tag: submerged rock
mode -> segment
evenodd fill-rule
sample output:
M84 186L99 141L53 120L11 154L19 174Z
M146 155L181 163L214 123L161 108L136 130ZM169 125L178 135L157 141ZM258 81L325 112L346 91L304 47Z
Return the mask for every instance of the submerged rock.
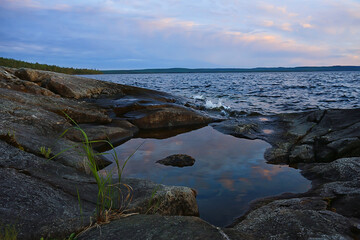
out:
M190 166L194 165L195 161L195 159L188 155L182 154L175 154L162 159L155 162L157 163L168 166L172 166L181 167Z

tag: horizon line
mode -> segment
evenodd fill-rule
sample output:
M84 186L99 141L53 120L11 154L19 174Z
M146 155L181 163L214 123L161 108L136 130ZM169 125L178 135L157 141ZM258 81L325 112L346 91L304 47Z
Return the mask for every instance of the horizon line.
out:
M294 70L299 71L360 71L360 66L352 65L332 65L328 66L307 66L285 67L257 67L251 68L231 67L209 68L203 67L205 68L190 68L182 67L160 68L153 68L131 69L112 69L106 70L98 69L104 73L115 72L123 73L127 72L132 73L130 72L137 73L152 73L156 72L171 73L196 72L238 72L236 71L243 72L253 72L260 71L264 72L268 71L272 72L279 71L290 71Z

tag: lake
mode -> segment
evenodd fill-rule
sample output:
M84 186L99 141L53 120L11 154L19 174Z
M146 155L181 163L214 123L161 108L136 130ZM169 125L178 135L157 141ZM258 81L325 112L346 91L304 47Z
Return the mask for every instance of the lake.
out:
M287 72L285 73L199 73L177 74L120 74L88 75L87 77L129 85L162 91L176 95L185 97L191 103L220 111L225 115L231 113L236 116L236 113L250 113L255 112L263 114L285 113L332 108L360 108L360 72Z

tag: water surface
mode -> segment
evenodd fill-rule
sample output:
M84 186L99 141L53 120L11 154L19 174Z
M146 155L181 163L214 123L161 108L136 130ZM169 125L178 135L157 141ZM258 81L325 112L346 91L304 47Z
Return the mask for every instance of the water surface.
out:
M170 185L187 186L197 190L198 194L197 199L201 218L217 226L225 226L231 223L246 210L250 201L262 197L275 195L286 192L306 192L310 186L310 182L300 175L298 170L285 166L266 164L263 155L266 148L271 146L262 140L249 140L236 138L219 132L209 126L165 139L151 139L135 138L116 148L121 159L126 159L139 145L143 144L127 164L123 176L147 179L161 184ZM173 154L188 154L196 159L194 166L181 168L161 165L154 162Z
M129 74L89 75L89 77L107 81L158 90L170 93L188 98L192 103L204 106L209 109L217 109L223 112L224 115L244 112L246 113L257 112L263 114L285 113L312 110L332 108L360 108L360 72L290 72L282 73L195 73L163 74Z

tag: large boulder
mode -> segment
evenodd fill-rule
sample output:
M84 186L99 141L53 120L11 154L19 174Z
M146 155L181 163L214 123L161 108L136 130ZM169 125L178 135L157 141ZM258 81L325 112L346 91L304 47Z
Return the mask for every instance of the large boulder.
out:
M1 67L0 68L0 88L12 89L13 90L24 92L48 96L58 96L46 88L43 88L37 84L33 82L22 80L16 77L16 76L9 72L5 69Z
M177 215L188 216L199 216L199 212L196 200L196 191L188 187L174 186L168 186L161 184L157 184L149 181L131 178L126 178L121 182L133 188L133 199L129 205L127 212L131 212L145 214Z

